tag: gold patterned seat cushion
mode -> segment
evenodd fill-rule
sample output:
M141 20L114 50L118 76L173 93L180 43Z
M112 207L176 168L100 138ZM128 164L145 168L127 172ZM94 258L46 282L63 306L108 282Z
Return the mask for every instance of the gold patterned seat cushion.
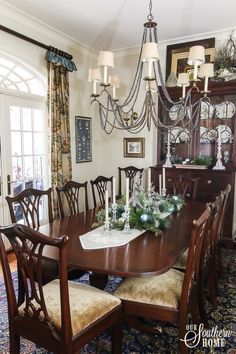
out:
M170 269L169 271L163 274L157 276L147 277L140 277L126 278L115 292L114 295L118 297L123 300L128 300L143 303L168 307L172 308L177 309L179 304L183 284L184 274L179 271L174 269Z
M185 270L187 261L188 254L188 250L190 249L186 249L184 253L179 257L173 266L173 268L182 269L180 270Z
M122 303L118 298L106 292L84 284L68 281L71 318L72 332L74 336L92 323ZM58 279L56 279L51 282L43 286L44 296L47 309L49 316L58 330L61 326L61 317L60 294L60 283ZM18 310L20 315L24 317L24 310L25 304L23 303ZM36 304L34 299L34 305Z

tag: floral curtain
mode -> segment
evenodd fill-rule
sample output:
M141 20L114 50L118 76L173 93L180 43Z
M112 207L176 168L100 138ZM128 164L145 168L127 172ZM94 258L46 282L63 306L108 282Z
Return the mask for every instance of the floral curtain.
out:
M48 62L48 91L49 113L49 124L51 132L50 141L51 139L51 149L50 153L51 157L51 183L53 190L53 213L55 218L59 216L58 204L56 196L55 187L63 185L68 180L72 179L71 157L70 138L69 109L69 74L67 70L64 66Z

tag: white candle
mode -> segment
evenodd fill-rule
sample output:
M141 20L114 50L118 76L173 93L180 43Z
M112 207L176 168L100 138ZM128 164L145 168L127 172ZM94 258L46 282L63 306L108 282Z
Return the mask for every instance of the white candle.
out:
M151 170L152 169L148 168L148 190L150 190L151 186Z
M162 170L163 184L163 190L167 189L166 188L165 174L165 170L164 166Z
M126 207L129 207L129 178L126 178Z
M105 194L105 222L108 222L108 192L106 189Z
M115 178L113 175L112 185L113 197L112 201L114 205L116 202L116 187L115 182Z
M162 176L163 175L159 174L159 192L160 196L162 192Z

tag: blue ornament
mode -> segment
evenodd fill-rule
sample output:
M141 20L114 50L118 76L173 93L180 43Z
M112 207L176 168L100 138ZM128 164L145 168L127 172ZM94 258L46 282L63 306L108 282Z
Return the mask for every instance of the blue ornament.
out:
M141 222L145 223L146 222L147 222L149 218L148 214L145 214L145 213L141 215L140 218Z

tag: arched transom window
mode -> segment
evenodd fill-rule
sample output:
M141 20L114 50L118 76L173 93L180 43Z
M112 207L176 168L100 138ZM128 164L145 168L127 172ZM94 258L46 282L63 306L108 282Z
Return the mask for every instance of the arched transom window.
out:
M26 93L33 94L41 96L46 96L46 88L43 80L35 75L35 72L32 71L27 67L11 58L1 56L0 57L0 88Z

